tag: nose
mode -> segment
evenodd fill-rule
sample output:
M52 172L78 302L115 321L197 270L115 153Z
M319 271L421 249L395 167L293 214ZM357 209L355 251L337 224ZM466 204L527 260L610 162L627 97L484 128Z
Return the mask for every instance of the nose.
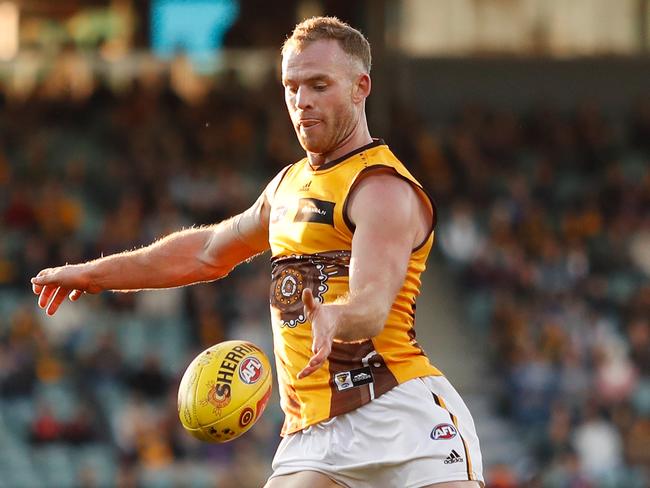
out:
M304 87L299 87L296 93L295 98L295 106L302 110L308 109L312 107L312 103L311 98L308 93L308 90Z

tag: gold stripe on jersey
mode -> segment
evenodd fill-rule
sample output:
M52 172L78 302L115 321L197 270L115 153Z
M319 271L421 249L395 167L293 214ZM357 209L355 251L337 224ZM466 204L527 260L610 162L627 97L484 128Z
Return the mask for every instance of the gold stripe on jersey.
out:
M420 277L433 242L433 227L435 223L435 207L420 185L381 140L376 141L314 170L306 158L286 169L272 200L269 227L269 240L272 252L272 277L270 289L270 302L281 402L285 415L282 435L295 432L315 423L356 409L401 383L416 377L442 374L429 361L415 339L415 301L420 289ZM411 253L404 282L391 308L382 333L371 339L353 343L334 343L329 357L323 366L308 377L298 380L295 375L306 365L312 354L311 326L305 317L301 297L303 288L310 288L321 303L329 303L349 292L349 267L354 226L347 216L348 197L358 182L373 171L387 171L409 182L432 210L433 216L430 235Z
M467 444L460 431L458 423L457 417L451 413L447 407L443 399L438 395L432 392L433 397L436 404L442 408L447 411L453 424L456 429L459 436L462 442L464 448L467 470L468 480L474 480L472 464Z

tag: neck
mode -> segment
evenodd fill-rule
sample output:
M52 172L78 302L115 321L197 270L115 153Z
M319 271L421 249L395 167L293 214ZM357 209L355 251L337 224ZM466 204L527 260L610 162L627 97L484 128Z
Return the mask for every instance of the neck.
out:
M346 137L333 149L325 153L315 153L307 152L307 156L311 167L315 169L329 162L337 159L359 148L372 142L372 139L364 116L359 122L351 133Z

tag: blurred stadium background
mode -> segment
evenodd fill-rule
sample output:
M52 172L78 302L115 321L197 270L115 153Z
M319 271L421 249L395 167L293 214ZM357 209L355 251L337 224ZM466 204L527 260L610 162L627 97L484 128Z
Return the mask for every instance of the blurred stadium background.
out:
M259 487L268 475L282 417L276 401L250 433L229 445L203 445L183 433L176 412L176 389L181 373L197 351L226 338L247 338L272 353L268 312L268 255L241 267L223 282L167 291L87 297L48 319L37 308L27 280L41 268L137 247L183 226L213 223L249 206L273 173L302 156L286 114L278 74L279 46L297 21L314 14L336 15L365 31L374 49L373 94L368 102L372 134L384 138L435 196L439 206L438 237L418 306L418 334L430 355L467 399L481 435L488 487L645 488L650 481L650 0L0 0L0 487Z

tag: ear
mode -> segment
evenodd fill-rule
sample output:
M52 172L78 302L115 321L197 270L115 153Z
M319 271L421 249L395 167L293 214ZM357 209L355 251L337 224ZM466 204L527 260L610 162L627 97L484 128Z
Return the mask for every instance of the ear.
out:
M369 95L371 91L371 80L369 74L365 73L361 73L357 78L353 90L353 101L356 103L360 103L366 99Z

